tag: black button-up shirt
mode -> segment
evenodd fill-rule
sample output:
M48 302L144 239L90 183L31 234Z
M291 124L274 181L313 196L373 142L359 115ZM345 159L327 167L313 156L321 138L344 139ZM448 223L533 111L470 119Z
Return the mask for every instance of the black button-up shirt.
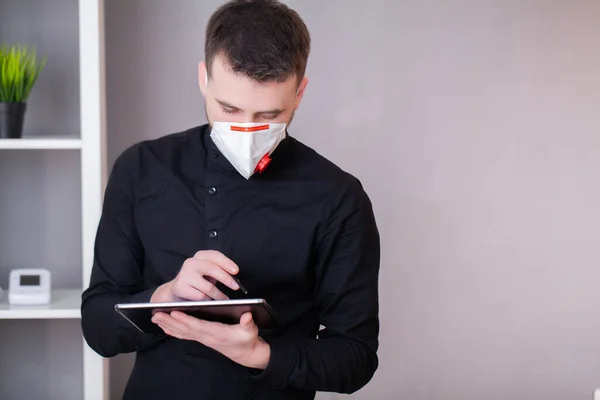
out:
M380 256L379 236L370 201L358 180L289 135L277 146L267 170L247 180L238 173L212 142L209 125L135 144L122 153L114 164L106 189L101 219L98 227L90 286L82 295L82 328L87 343L102 356L109 357L122 353L137 352L136 362L125 392L125 399L313 399L315 391L354 392L370 380L378 366L378 280ZM217 250L233 260L241 268L238 276L252 297L266 298L281 319L282 327L274 332L260 332L271 347L270 363L265 370L251 370L196 342L140 333L112 308L119 302L147 302L158 286L175 278L183 262L200 250Z

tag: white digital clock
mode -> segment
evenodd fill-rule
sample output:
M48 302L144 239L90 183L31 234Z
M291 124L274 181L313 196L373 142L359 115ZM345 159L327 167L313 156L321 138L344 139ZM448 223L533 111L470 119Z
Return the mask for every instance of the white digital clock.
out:
M51 299L51 276L49 271L45 269L35 269L15 269L10 272L9 281L8 299L10 304L15 305L45 305L50 303Z

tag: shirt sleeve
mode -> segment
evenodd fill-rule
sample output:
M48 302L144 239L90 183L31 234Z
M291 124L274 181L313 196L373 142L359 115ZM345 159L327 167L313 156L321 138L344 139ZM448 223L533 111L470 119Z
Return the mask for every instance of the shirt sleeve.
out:
M94 255L89 287L83 292L81 310L83 335L89 346L101 356L110 357L123 353L138 351L148 347L162 340L163 336L155 334L143 334L116 312L114 308L116 303L148 302L156 288L142 287L143 249L134 224L133 209L135 178L135 148L133 147L124 152L116 161L108 181L105 193L102 212L97 231L94 247Z
M370 381L379 365L377 356L379 327L378 281L380 258L380 239L370 201L360 184L355 180L336 203L326 231L317 250L316 274L317 278L316 301L320 315L320 322L325 328L319 334L319 338L278 338L268 341L271 348L271 358L266 369L253 377L283 389L352 393L360 389Z

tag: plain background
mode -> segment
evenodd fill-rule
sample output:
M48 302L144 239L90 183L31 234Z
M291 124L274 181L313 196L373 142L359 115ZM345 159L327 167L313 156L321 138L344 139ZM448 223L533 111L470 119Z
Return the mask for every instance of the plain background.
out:
M380 368L371 383L352 398L421 400L450 399L572 400L589 398L600 382L600 189L597 176L600 169L600 2L596 0L326 0L286 1L303 16L312 34L313 46L308 71L310 86L289 132L359 178L372 199L382 236ZM210 15L222 1L172 0L106 0L109 143L110 164L128 145L205 123L203 103L197 84L197 62L203 58L204 27ZM120 356L111 363L113 399L120 397L133 357ZM345 397L324 393L320 399L336 399Z

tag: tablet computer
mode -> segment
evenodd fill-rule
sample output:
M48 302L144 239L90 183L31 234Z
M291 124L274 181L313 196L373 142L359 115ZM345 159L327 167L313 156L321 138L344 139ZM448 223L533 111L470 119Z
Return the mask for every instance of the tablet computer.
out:
M126 320L143 333L150 333L163 334L162 329L150 320L155 313L164 312L179 311L203 320L214 321L230 324L238 324L242 315L251 311L255 324L261 329L268 329L275 328L279 322L274 311L265 299L258 298L252 299L217 300L172 302L162 303L134 303L116 304L114 308Z

